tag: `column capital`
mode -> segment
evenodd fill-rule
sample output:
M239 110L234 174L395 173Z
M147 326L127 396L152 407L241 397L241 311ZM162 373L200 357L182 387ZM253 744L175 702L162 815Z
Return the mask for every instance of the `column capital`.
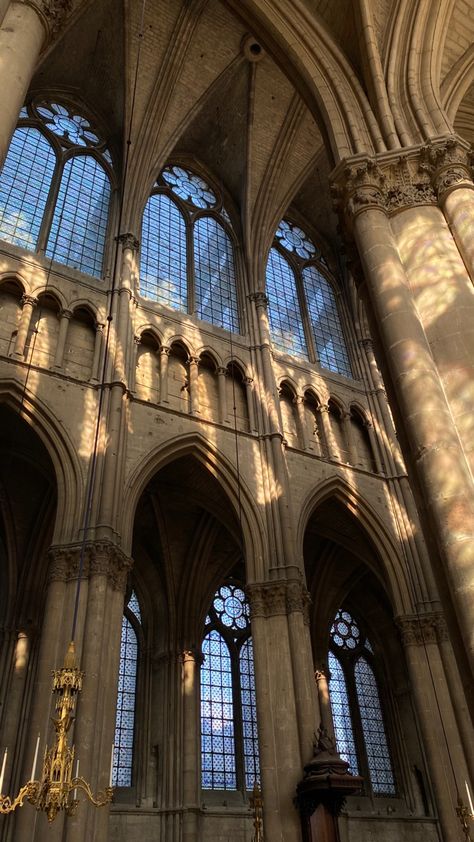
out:
M121 234L117 236L117 240L121 245L123 250L137 251L140 244L138 238L136 238L134 234L130 232L126 232Z
M250 293L248 297L250 301L255 303L257 307L267 307L269 302L267 295L262 291L257 291Z
M190 365L194 365L198 366L200 362L200 360L199 356L193 355L190 354L187 359L187 363Z
M66 308L59 310L59 318L62 319L71 320L73 317L73 312L70 310Z
M440 612L430 612L425 614L415 615L406 615L397 617L396 622L400 630L403 646L421 646L425 644L433 644L444 642L449 639L447 627L444 615Z
M254 381L252 377L246 376L244 377L243 378L243 383L246 385L251 386Z
M472 177L471 154L469 144L454 135L451 135L425 145L421 150L421 158L424 166L430 175L432 184L438 196L438 200L442 202L451 191L459 187L474 189L474 185Z
M95 328L96 332L103 332L105 327L105 324L100 322L96 322L95 324Z
M171 350L170 346L165 345L161 345L159 349L159 354L165 356L169 356L171 352Z
M279 580L275 582L266 582L247 585L246 590L249 599L252 617L268 617L289 614L295 612L303 613L305 621L309 619L308 611L310 602L310 596L303 582Z
M330 671L327 663L321 663L315 668L314 675L316 682L323 680L330 681Z
M30 295L25 293L21 298L20 302L22 306L22 307L27 304L33 307L37 306L38 302L38 299L33 296Z
M105 576L113 589L125 593L128 574L133 565L133 560L129 557L118 547L107 541L86 542L84 552L82 578L89 578L98 575ZM82 544L72 544L70 545L52 547L49 551L49 581L68 581L78 578Z
M229 373L226 367L222 366L218 366L216 370L216 374L219 376L223 376L224 377L228 376Z
M40 17L46 30L48 37L52 38L59 32L63 25L67 16L72 11L72 0L18 0L25 5L31 6L37 13Z

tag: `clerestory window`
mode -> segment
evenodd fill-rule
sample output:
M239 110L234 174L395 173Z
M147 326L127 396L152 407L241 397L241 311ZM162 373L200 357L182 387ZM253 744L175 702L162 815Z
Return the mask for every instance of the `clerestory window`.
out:
M23 248L45 254L57 261L96 277L102 276L107 233L111 190L112 161L103 139L89 121L70 106L54 102L36 101L23 108L0 176L0 238Z
M200 319L234 332L240 332L240 323L234 249L230 219L222 204L222 196L206 180L189 169L175 165L164 168L145 206L142 223L140 271L140 292L142 296L174 309L195 315Z
M330 677L329 688L337 745L340 756L348 762L350 771L365 778L367 791L377 796L396 796L396 788L389 743L376 676L373 648L361 629L360 623L346 610L340 609L337 613L330 631L330 649L328 659Z
M140 608L136 594L132 591L124 612L122 621L119 678L118 686L112 779L112 785L118 787L131 787L133 780L133 760L138 657L138 630L141 624Z
M266 288L269 305L268 312L273 345L282 352L303 357L329 370L352 378L352 372L334 287L326 261L318 248L302 229L284 219L276 231L274 244L269 253L266 274Z
M259 764L254 669L249 606L243 590L237 583L229 582L219 588L215 595L206 620L205 633L202 646L203 662L201 669L201 770L202 788L208 790L239 790L243 792L250 792L259 776Z

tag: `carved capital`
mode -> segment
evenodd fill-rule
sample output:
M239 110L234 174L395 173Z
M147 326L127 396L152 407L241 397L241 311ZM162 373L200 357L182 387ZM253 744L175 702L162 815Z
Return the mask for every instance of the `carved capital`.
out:
M287 583L286 594L286 603L287 613L299 612L303 614L305 623L309 623L309 607L311 602L311 598L309 593L302 581L291 581Z
M21 0L24 4L33 7L40 17L46 30L48 37L51 38L58 34L72 8L72 0Z
M404 646L417 646L433 644L445 641L449 639L446 623L443 614L439 612L431 612L427 614L399 616L396 621L401 633L402 642Z
M84 547L81 577L87 578L99 575L105 576L114 590L125 592L128 574L134 562L118 548L110 542L103 541L101 542L88 542ZM49 581L68 581L78 577L81 561L82 545L70 545L65 547L52 547L49 552Z
M21 298L21 304L23 308L26 305L30 305L28 306L35 307L38 303L38 299L34 297L27 294L24 294Z
M96 322L95 327L96 332L99 333L103 333L105 326L105 324L100 322Z
M303 613L305 621L309 620L309 610L310 596L302 582L296 581L287 582L281 581L249 585L246 589L249 599L252 618L259 616L268 617L296 612Z
M452 190L460 186L474 189L470 158L470 150L468 144L453 135L436 142L425 145L421 150L422 168L430 175L432 184L441 202Z
M257 307L267 307L269 302L268 303L268 298L264 292L260 291L252 292L248 297L251 302L254 302Z
M329 682L330 678L330 672L327 663L321 663L315 670L314 675L316 682L322 681Z
M199 366L200 360L199 356L189 355L187 359L187 362L189 366L196 365L194 366Z
M67 309L62 309L59 313L59 317L60 319L71 320L73 317L73 312Z
M243 379L243 383L247 386L251 386L253 382L253 378L249 377L244 377Z
M224 377L228 376L229 372L228 372L227 368L223 367L224 366L219 366L216 370L217 375L220 376Z
M123 251L127 250L136 251L139 249L140 242L132 233L128 232L118 235L117 240L121 245Z

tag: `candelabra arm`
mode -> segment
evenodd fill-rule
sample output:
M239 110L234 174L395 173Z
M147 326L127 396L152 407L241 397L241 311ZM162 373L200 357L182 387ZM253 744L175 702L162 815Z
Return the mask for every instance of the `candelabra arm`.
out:
M82 789L85 793L92 804L97 807L105 806L113 801L113 788L109 786L105 788L105 790L98 792L95 798L89 784L83 777L77 777L72 779L70 786L71 789Z
M8 814L23 806L25 799L33 803L35 802L41 786L40 781L30 781L21 788L17 796L13 799L9 796L0 795L0 814Z

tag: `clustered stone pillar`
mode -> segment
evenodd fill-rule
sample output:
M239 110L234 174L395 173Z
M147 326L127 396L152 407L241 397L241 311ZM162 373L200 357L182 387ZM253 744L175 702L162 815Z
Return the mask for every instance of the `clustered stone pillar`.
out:
M0 31L0 54L2 65L2 85L0 95L0 109L2 116L0 131L0 166L3 165L17 120L41 52L48 38L53 37L63 22L72 5L71 0L30 0L30 2L12 2L8 4L3 0L0 4L0 19L4 15L3 22Z

